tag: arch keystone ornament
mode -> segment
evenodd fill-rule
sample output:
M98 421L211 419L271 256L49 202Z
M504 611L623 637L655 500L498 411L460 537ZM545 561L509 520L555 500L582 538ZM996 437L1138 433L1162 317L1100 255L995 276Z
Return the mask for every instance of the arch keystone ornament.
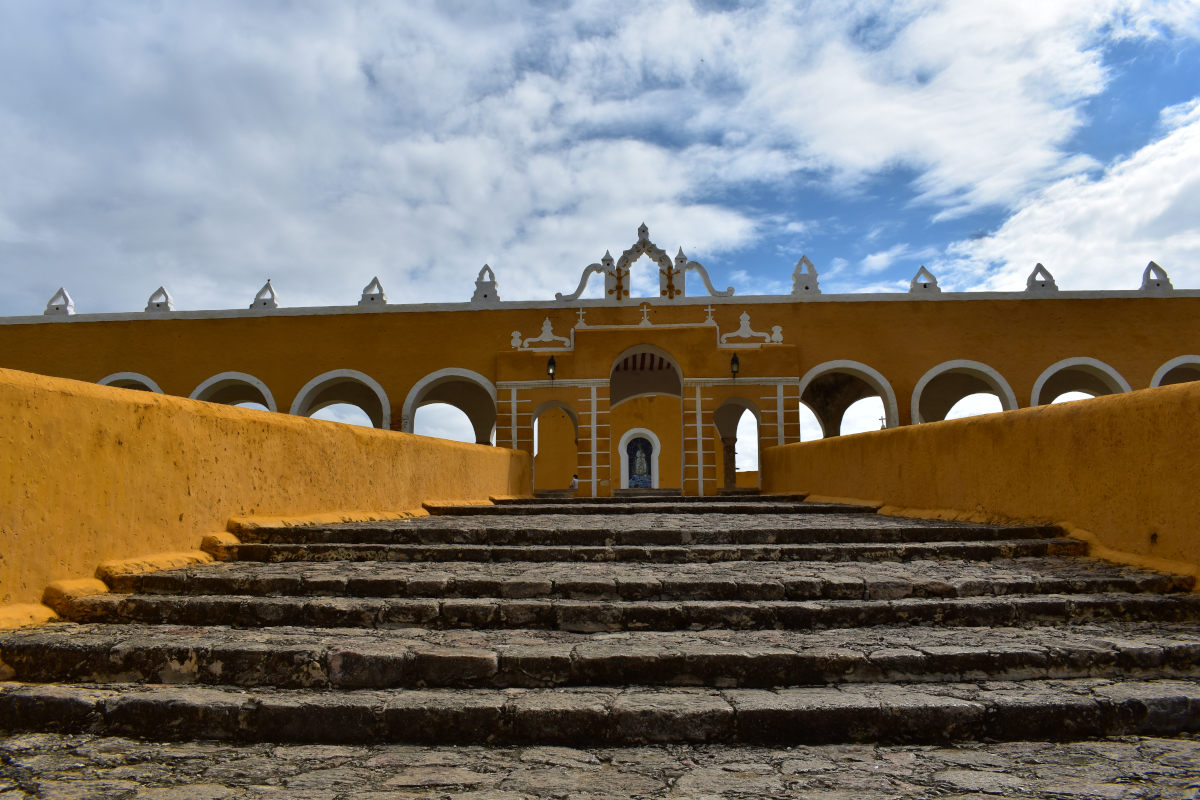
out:
M483 306L497 305L500 300L498 293L498 288L494 272L486 262L479 272L475 284L475 289L471 301L472 305Z
M1171 293L1174 288L1165 270L1154 261L1150 261L1143 272L1141 291L1149 293Z
M1026 291L1030 293L1037 293L1058 292L1058 287L1053 277L1043 264L1037 263L1035 267L1027 279Z
M165 312L174 311L173 299L165 287L161 286L149 297L145 312Z
M806 255L802 255L796 264L792 276L793 284L791 295L800 297L822 294L819 288L818 273L813 263Z
M380 282L378 276L375 276L369 284L363 289L361 297L358 303L358 307L382 307L387 305L387 296Z
M75 313L74 304L73 300L65 288L60 286L57 291L50 299L47 304L44 314L50 316L57 315L68 316Z
M921 266L916 274L910 282L910 286L909 293L915 294L926 293L939 293L943 291L939 288L937 279L925 266Z
M278 308L277 295L273 287L270 278L259 291L248 308L255 309L274 309Z

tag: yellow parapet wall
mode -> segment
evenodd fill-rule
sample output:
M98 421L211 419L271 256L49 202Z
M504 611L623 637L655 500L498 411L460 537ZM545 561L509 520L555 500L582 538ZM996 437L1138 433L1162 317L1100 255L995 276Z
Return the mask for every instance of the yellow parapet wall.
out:
M101 562L197 548L204 535L224 530L232 517L271 516L329 518L367 511L385 515L420 509L422 502L486 502L491 495L531 495L531 459L524 452L351 426L0 369L0 607L38 602L51 581L90 577Z
M1200 576L1200 383L1188 383L1081 401L770 448L763 453L764 492L806 492L813 496L859 500L888 506L883 511L964 519L1061 523L1070 533L1092 541L1095 556Z

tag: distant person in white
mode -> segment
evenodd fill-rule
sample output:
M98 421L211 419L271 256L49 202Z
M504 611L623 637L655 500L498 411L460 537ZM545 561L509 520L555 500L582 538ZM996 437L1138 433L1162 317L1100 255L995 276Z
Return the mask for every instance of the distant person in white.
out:
M573 475L568 488L573 491L578 489L578 478L577 474L573 474Z

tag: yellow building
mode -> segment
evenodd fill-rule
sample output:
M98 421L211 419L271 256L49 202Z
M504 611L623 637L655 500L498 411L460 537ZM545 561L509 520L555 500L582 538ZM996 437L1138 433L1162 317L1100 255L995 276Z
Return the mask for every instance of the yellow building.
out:
M600 496L640 486L706 496L734 486L733 443L742 413L753 413L763 447L800 441L800 404L812 409L826 436L836 436L847 407L863 397L880 397L887 427L941 420L959 399L978 392L994 394L1005 410L1048 403L1067 391L1101 395L1200 379L1200 292L1174 289L1164 271L1151 262L1137 291L1061 292L1041 264L1031 273L1026 291L1011 293L944 293L923 267L904 294L822 295L816 270L805 257L796 266L790 295L743 296L713 287L704 266L656 247L643 224L632 247L585 267L574 291L542 301L500 301L495 273L485 265L467 303L392 305L374 280L354 307L280 308L269 282L246 310L175 312L166 290L156 291L142 313L74 314L68 293L57 293L42 316L0 318L0 367L233 404L258 402L270 410L307 416L334 403L360 407L378 428L411 431L416 409L433 402L454 405L469 417L478 442L533 452L535 423L539 442L533 477L539 489L563 489L576 473L581 496ZM658 295L630 297L630 275L642 258L658 273ZM590 280L603 281L603 297L585 297Z

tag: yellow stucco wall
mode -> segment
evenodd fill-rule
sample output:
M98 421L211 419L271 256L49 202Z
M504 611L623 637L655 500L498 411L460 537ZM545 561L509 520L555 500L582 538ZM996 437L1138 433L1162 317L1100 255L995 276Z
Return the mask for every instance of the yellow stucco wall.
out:
M578 462L575 425L565 411L560 408L548 408L538 418L538 452L534 460L535 489L562 490L568 488L572 475L578 473Z
M658 466L658 488L681 489L681 398L667 395L654 395L627 399L611 408L608 418L611 447L610 452L611 476L610 485L604 495L621 487L621 468L620 440L629 430L641 428L653 432L659 441Z
M300 516L398 512L419 509L422 502L483 502L490 496L531 493L531 461L526 453L262 412L0 369L0 604L36 603L50 581L90 576L102 560L197 548L203 535L223 530L234 516Z
M886 505L885 512L930 514L961 519L1038 521L1063 524L1071 533L1093 541L1096 555L1200 576L1200 383L1189 383L1043 407L769 448L762 454L764 490L773 493L801 491L817 496L859 500Z

